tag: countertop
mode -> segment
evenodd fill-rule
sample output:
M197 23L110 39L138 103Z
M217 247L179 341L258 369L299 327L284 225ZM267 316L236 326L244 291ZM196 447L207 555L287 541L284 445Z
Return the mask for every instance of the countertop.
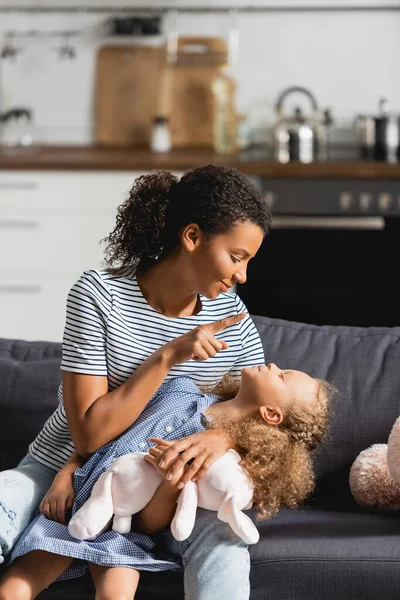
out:
M163 169L177 171L183 171L194 167L211 163L235 167L245 174L262 176L267 178L290 179L319 179L323 178L332 179L338 178L400 180L400 163L393 164L352 160L340 160L302 164L295 162L283 164L246 153L234 155L221 155L205 149L177 149L165 154L156 154L146 149L85 146L43 146L37 149L13 154L0 153L0 170L86 170L145 171L153 169Z

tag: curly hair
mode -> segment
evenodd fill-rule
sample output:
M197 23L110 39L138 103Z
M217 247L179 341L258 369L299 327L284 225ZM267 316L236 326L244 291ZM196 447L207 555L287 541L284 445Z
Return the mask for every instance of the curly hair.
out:
M301 410L295 406L289 409L280 425L270 425L258 414L254 416L247 416L235 421L224 418L208 424L209 427L219 427L226 431L234 442L241 457L241 464L251 479L254 489L253 500L260 519L268 518L276 514L281 506L294 507L302 503L311 493L315 486L312 452L323 439L327 429L331 399L336 393L336 388L324 380L317 380L317 390L315 401L311 403L308 412L303 406ZM235 396L240 384L229 376L225 376L213 389L213 392L227 400Z
M136 179L127 199L119 206L114 230L101 241L106 242L105 263L109 270L117 272L136 266L140 274L146 271L157 261L165 257L178 246L180 230L190 223L197 223L207 239L230 230L236 223L249 221L259 226L265 235L269 230L271 215L259 192L245 176L235 169L211 164L187 172L179 179L168 171L155 171Z

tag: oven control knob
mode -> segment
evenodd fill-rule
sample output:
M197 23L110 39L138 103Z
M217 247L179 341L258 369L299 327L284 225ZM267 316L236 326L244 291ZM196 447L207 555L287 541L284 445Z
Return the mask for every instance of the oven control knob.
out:
M359 197L359 205L361 210L363 211L367 211L371 209L372 203L372 194L371 194L367 192L362 192Z
M391 194L387 193L382 193L379 195L378 202L379 208L383 211L387 211L390 207L392 203L392 198Z
M272 209L276 203L277 199L277 194L273 191L266 191L263 196L264 200L267 205L268 209Z
M339 200L340 208L342 211L346 211L350 209L353 197L354 196L350 192L344 191L340 194Z

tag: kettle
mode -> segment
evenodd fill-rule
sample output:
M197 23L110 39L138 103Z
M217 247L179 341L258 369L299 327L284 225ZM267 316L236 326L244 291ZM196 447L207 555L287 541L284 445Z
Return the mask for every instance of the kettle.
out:
M282 163L286 163L290 161L299 161L303 163L309 163L317 159L322 160L327 159L327 139L328 127L333 122L329 109L325 110L323 114L319 111L315 97L310 91L303 87L293 86L283 90L276 101L275 109L279 119L273 131L273 141L275 158ZM310 116L305 116L299 107L295 108L293 115L284 117L283 110L283 104L287 97L294 93L301 93L307 96L312 106L312 112Z

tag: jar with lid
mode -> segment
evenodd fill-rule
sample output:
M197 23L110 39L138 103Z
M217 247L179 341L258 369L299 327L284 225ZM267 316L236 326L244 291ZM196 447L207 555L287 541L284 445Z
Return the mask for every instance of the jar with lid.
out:
M171 137L167 118L163 116L157 116L153 121L153 126L151 138L151 142L150 146L152 151L158 153L162 153L170 151L172 146Z
M224 64L221 68L217 76L212 83L212 89L214 102L213 111L213 145L216 152L227 154L237 152L238 147L237 138L237 117L235 107L235 98L236 84L228 66Z

